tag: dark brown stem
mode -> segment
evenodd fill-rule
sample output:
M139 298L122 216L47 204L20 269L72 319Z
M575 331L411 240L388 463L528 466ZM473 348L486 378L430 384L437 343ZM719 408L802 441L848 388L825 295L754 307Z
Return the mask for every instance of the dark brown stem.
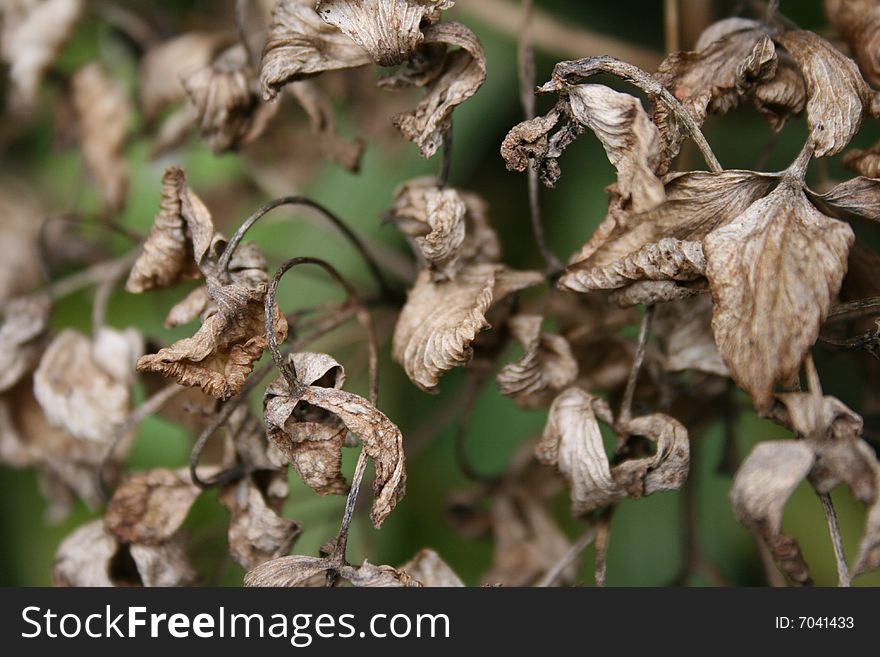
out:
M875 296L844 303L833 307L826 321L828 323L859 318L880 312L880 296Z
M336 227L358 252L368 267L384 299L389 300L397 300L399 296L388 284L383 275L377 262L358 235L338 216L322 205L305 197L297 196L288 196L275 199L265 204L244 221L231 238L218 261L217 268L221 276L227 276L231 259L243 238L253 225L273 209L283 206L296 206L307 207L314 210Z
M555 66L552 81L539 88L539 92L564 92L566 86L600 73L605 73L617 76L629 82L650 96L659 100L675 115L699 149L711 171L720 172L722 168L702 132L701 128L687 109L653 76L640 68L609 56L596 56L583 59L561 62Z
M453 130L452 119L450 119L450 124L448 129L444 132L443 139L442 151L440 168L437 178L437 186L444 190L448 186L451 173L454 143L453 142Z

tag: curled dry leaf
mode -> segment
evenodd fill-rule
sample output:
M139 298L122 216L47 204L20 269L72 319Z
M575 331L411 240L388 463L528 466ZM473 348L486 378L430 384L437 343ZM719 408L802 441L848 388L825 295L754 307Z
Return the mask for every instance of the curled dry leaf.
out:
M824 211L833 216L843 219L862 219L871 221L880 222L880 180L870 177L859 176L839 184L822 195L808 190L808 194L813 202Z
M45 72L50 66L73 31L83 8L83 0L6 0L2 5L2 32L0 36L0 54L5 62L9 64L9 77L14 89L14 102L23 109L30 107L36 102L40 83Z
M103 444L109 443L127 419L130 408L131 363L139 354L140 340L138 334L129 328L129 337L122 335L111 336L112 329L103 329L107 333L102 342L94 342L73 329L66 329L56 336L44 353L34 374L34 393L50 424L62 428L76 438ZM122 349L121 358L114 369L108 370L103 366L99 351L112 343L115 349Z
M418 582L424 587L432 587L453 588L464 587L464 584L452 569L433 549L423 549L399 569Z
M120 545L105 528L101 519L97 519L79 528L62 541L56 554L53 572L55 586L97 587L102 586L184 586L192 584L196 578L196 574L186 556L181 538L177 537L171 541L160 546Z
M874 86L880 85L880 5L874 0L824 0L825 13L829 20L848 44L865 78Z
M486 59L478 37L468 28L456 22L444 22L427 27L424 31L424 41L425 45L442 44L457 46L458 50L446 53L441 72L427 83L426 95L413 111L395 116L393 121L405 138L417 144L424 158L431 158L444 143L452 124L452 115L455 108L474 95L486 80Z
M167 469L158 468L128 475L117 488L107 506L104 518L105 527L122 543L136 543L144 545L157 545L167 542L179 530L201 490L192 483L188 469L173 471Z
M266 562L288 554L301 529L297 523L283 517L272 508L261 490L251 476L225 488L219 499L229 511L231 516L228 535L230 553L234 561L246 570L250 570Z
M880 142L879 142L866 149L860 149L854 148L845 153L842 159L842 164L847 168L859 174L868 178L880 178Z
M340 418L319 407L312 407L289 395L287 381L282 377L268 386L264 402L264 411L267 435L272 443L283 455L286 461L293 465L303 482L320 495L333 494L347 494L349 487L341 471L342 463L342 450L347 430ZM289 359L299 380L308 385L319 385L341 389L345 380L344 368L332 358L324 354L306 353L295 353Z
M736 382L752 395L760 410L771 404L775 384L790 382L797 372L806 353L815 341L845 274L848 252L855 239L851 227L818 212L795 182L785 179L769 196L756 202L736 220L708 235L704 240L708 277L715 306L712 325L720 354Z
M653 455L621 461L612 467L606 453L597 418L610 423L611 414L606 402L589 394L578 388L569 388L558 395L551 406L550 413L541 441L536 448L536 456L540 462L557 467L570 487L573 515L581 516L629 497L636 499L649 494L680 488L687 477L689 465L689 447L687 430L672 418L661 414L639 417L621 428L631 436L642 436L656 443L656 451Z
M155 372L176 380L183 386L198 386L208 395L224 400L239 393L256 360L260 358L267 346L264 324L264 300L267 287L263 284L253 289L237 283L220 285L208 280L208 292L218 311L206 319L194 336L182 339L154 354L143 356L137 363L138 371ZM276 338L280 343L286 337L287 325L285 318L276 304L274 320Z
M331 570L344 580L357 587L416 587L421 585L406 573L388 566L375 566L365 561L359 568L346 564L340 567L333 567L327 559L303 556L289 556L273 560L260 565L246 574L244 582L247 587L298 587L316 585L322 585L324 577Z
M811 584L809 570L796 540L782 532L782 516L786 501L813 466L814 453L805 443L789 441L768 441L757 445L742 464L735 477L730 495L736 517L742 523L754 531L769 548L778 566L795 584Z
M327 157L345 169L354 172L359 171L361 159L365 145L361 139L350 141L343 139L338 133L331 103L325 92L311 80L300 80L289 85L288 90L294 96L308 116L312 132L318 137L322 150Z
M501 394L512 398L520 405L526 408L540 407L549 402L555 394L575 381L578 375L578 365L567 340L560 335L542 332L541 327L544 318L539 315L517 315L509 320L509 327L513 336L525 348L525 353L518 360L503 367L499 372L496 378Z
M216 154L245 145L260 135L271 118L278 110L278 104L262 103L259 93L259 82L251 69L247 51L243 45L237 44L220 53L211 63L199 69L184 79L184 87L197 112L197 122L201 136Z
M187 185L185 172L180 167L170 167L163 176L161 206L140 256L133 266L125 289L136 294L151 289L167 287L184 280L198 276L198 266L202 264L210 248L215 233L209 212L204 204Z
M664 365L667 371L675 372L693 370L725 377L729 375L716 346L711 328L712 302L708 295L703 294L692 298L679 300L656 307L652 325L652 331L661 343L665 358Z
M423 41L422 27L439 19L439 12L454 6L454 0L318 0L317 12L325 22L338 28L366 51L375 63L381 66L395 66L404 62Z
M476 264L464 267L452 281L435 282L428 271L421 272L408 296L407 302L400 314L393 337L392 354L395 360L403 365L410 379L426 392L434 392L443 373L452 369L466 365L473 355L472 344L478 333L489 326L485 316L491 306L509 294L542 282L544 277L537 272L515 272L494 264Z
M776 41L792 55L799 66L804 79L808 98L806 108L811 140L815 147L815 156L820 157L835 155L845 148L860 126L866 109L870 107L870 92L855 63L813 32L799 30L784 33L776 37Z
M320 492L344 492L345 483L339 470L345 428L361 439L366 453L373 461L376 470L373 485L374 501L371 513L371 521L378 529L405 494L406 477L402 435L397 426L364 398L340 389L344 375L337 363L328 356L316 354L300 354L291 357L290 362L297 368L300 386L294 390L282 376L267 388L264 402L267 430L274 444L305 474L304 480ZM320 412L315 423L314 410L322 410L334 417L328 422ZM305 419L304 426L298 426L298 412Z
M5 307L5 319L0 329L0 393L7 391L18 382L35 367L40 358L43 346L43 341L48 327L51 302L45 295L30 296L11 300Z
M260 77L264 98L272 100L286 84L332 70L351 68L372 63L369 53L335 27L323 21L315 9L315 2L311 0L280 0L274 10L267 40L262 55Z
M119 212L124 206L128 192L129 174L124 154L132 112L127 94L118 82L110 78L99 64L92 63L79 70L72 78L73 103L77 116L79 135L86 164L97 185L100 196L107 211L114 214Z

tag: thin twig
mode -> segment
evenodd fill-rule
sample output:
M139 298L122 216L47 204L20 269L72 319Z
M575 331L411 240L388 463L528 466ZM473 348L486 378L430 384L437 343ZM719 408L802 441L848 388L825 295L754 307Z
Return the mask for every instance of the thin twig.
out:
M838 519L831 497L829 493L818 493L819 497L822 503L828 525L836 560L838 575L838 587L850 587L850 574L845 555Z
M448 186L451 173L454 143L453 138L453 126L452 119L450 119L449 128L444 132L443 137L441 161L440 167L437 178L437 186L444 190Z
M536 587L550 587L555 585L557 581L565 570L578 559L582 552L593 543L597 535L597 530L596 526L592 526L583 533L569 550L545 575L536 585Z
M596 538L595 582L597 587L604 587L606 583L607 565L607 554L611 536L611 521L615 508L612 506L605 510L599 520L596 527L597 531Z
M829 323L851 319L855 319L870 315L880 311L880 296L875 296L844 303L833 306L825 323Z
M620 413L618 415L618 422L620 426L624 427L629 423L632 418L632 405L637 382L640 370L644 360L648 338L650 332L654 308L653 306L648 306L645 311L640 329L638 344L622 401Z
M134 250L116 259L95 264L86 269L54 282L47 286L46 291L53 300L59 299L102 282L120 267L130 267L139 255L139 250Z
M665 44L667 52L677 52L681 49L679 0L664 0L664 18Z

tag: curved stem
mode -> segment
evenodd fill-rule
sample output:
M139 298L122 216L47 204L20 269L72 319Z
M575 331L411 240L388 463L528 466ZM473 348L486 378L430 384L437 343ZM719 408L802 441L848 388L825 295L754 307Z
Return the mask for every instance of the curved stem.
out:
M644 360L648 338L653 317L654 306L648 306L645 312L641 326L640 331L637 348L632 366L625 390L620 412L618 415L618 424L625 429L626 426L632 418L632 406L634 395L639 373Z
M605 73L617 76L633 84L647 94L660 100L679 120L699 149L711 171L716 173L722 171L722 167L714 154L697 122L687 109L655 78L650 74L638 67L609 56L596 56L583 59L561 62L554 67L553 80L540 88L539 92L564 92L566 86L600 73Z
M221 276L227 276L231 259L244 236L254 224L273 209L283 206L301 206L313 209L335 226L359 253L368 267L379 288L384 299L394 299L398 296L390 287L382 274L378 264L363 242L342 219L322 205L305 197L297 196L288 196L272 200L261 207L249 217L245 221L236 231L228 243L218 262L218 270Z

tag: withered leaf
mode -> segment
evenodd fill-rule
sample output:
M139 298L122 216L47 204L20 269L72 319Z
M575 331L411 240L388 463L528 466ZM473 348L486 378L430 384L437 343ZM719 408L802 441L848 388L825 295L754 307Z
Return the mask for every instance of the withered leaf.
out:
M103 444L112 440L116 432L126 421L130 408L131 364L137 353L124 353L116 371L105 369L97 355L96 345L84 335L72 329L66 329L55 337L44 353L34 374L34 393L50 424L62 428L74 437ZM131 341L122 337L121 347L131 346Z
M880 568L880 500L870 508L867 516L865 530L852 570L852 577Z
M326 574L332 568L327 559L303 556L290 556L278 558L260 565L246 574L244 582L247 587L298 587L312 585L318 577ZM375 566L365 561L361 567L354 567L347 564L333 570L343 579L358 587L382 587L419 586L418 582L405 573L388 566Z
M753 398L760 410L772 403L772 393L777 383L789 382L797 372L806 353L814 342L845 274L848 252L855 238L849 225L822 215L808 200L800 187L786 179L767 197L758 201L733 222L714 231L704 239L708 277L715 305L712 325L719 351L732 376Z
M165 319L164 324L166 328L171 328L186 324L206 314L212 303L207 286L203 285L194 289L182 300L173 306L169 311Z
M365 145L361 139L350 141L343 139L338 133L331 103L325 92L311 80L300 80L289 85L288 89L305 111L309 119L311 130L318 138L325 156L347 170L354 172L358 172Z
M5 318L0 330L0 392L4 392L19 382L39 361L42 349L42 340L48 328L51 303L45 295L15 298L4 307Z
M105 208L111 213L118 213L123 207L127 197L129 178L128 166L124 158L124 151L132 112L127 94L118 82L110 78L99 64L92 63L79 70L72 78L73 102L77 116L79 135L86 164L96 184Z
M830 215L843 219L863 219L880 222L880 180L874 178L860 176L839 184L824 194L818 194L808 190L808 194L811 200Z
M530 315L522 314L509 319L509 327L513 336L525 348L525 353L516 361L505 366L498 372L496 380L502 394L512 398L520 405L527 408L539 407L549 402L556 393L574 382L578 374L578 365L567 340L559 334L541 332L543 317L539 315Z
M373 485L374 501L370 518L378 529L404 495L406 481L402 434L396 425L364 398L340 389L345 376L338 364L330 357L319 354L292 354L290 361L296 369L302 387L293 391L283 376L268 387L264 401L267 429L271 440L295 465L307 483L321 493L343 493L347 488L340 471L341 449L346 429L361 439L365 453L374 461L375 475ZM315 415L311 406L333 415L329 420L320 414ZM298 423L297 411L304 415L305 422ZM323 387L324 382L332 387Z
M320 495L348 493L349 487L341 471L342 449L347 429L337 416L320 408L309 407L300 399L290 396L287 383L282 376L268 387L264 401L264 411L267 435L273 444L295 468L303 482ZM341 389L345 379L344 369L333 359L325 354L297 353L291 355L290 360L299 380L308 385L323 385Z
M263 310L266 287L264 283L253 289L237 284L220 285L208 280L208 292L218 311L206 319L194 336L182 339L154 354L143 356L137 364L138 371L155 372L176 380L183 386L198 386L207 394L219 399L227 399L240 391L256 360L260 358L267 346ZM277 339L283 342L287 332L287 323L276 303L274 322Z
M880 177L880 141L865 149L859 149L855 148L845 153L842 159L842 164L847 168L854 171L862 176L869 178L876 178Z
M436 21L439 17L439 12L454 5L454 0L318 0L317 12L325 22L338 28L369 53L374 62L381 66L395 66L404 62L415 50L423 40L422 28L424 24Z
M83 0L12 0L2 3L2 32L0 36L0 53L9 66L9 77L14 89L14 101L21 108L28 108L36 102L40 82L45 72L52 63L73 31L83 8Z
M55 586L130 586L134 585L153 586L185 586L193 583L197 576L186 556L181 539L177 537L161 546L121 546L105 528L101 519L96 519L74 531L61 543L56 554L53 572Z
M544 279L538 272L513 272L500 265L490 264L477 264L463 268L453 281L434 282L428 270L421 272L398 319L393 338L392 355L402 365L412 381L426 392L434 392L443 372L466 365L473 355L472 344L478 333L489 326L485 316L491 305L510 293L539 283Z
M824 0L825 13L829 20L847 42L865 78L874 86L880 85L880 38L880 6L873 0Z
M268 561L287 554L301 530L297 523L283 517L270 507L263 493L250 476L228 487L221 495L220 499L231 515L228 536L230 553L234 561L246 570L250 570Z
M792 55L799 66L805 82L808 98L806 108L810 137L815 147L815 156L820 157L835 155L845 148L860 126L866 109L870 105L869 90L855 63L822 38L810 31L797 30L784 33L776 37L776 41Z
M127 476L115 491L107 506L104 518L105 527L121 542L154 545L165 543L179 530L201 490L191 482L188 469L173 471L167 469L157 468Z
M372 60L368 52L335 27L323 21L315 9L315 0L280 0L274 10L267 41L263 51L260 76L264 99L272 100L286 84L332 70L344 69L370 64Z
M150 234L143 247L143 252L133 266L126 285L126 291L137 293L156 288L167 287L181 281L198 276L197 266L202 263L211 245L215 233L209 212L203 203L187 185L185 172L180 167L170 167L164 174L162 182L162 196L160 212L156 216Z
M777 50L777 65L776 74L770 79L758 85L755 89L753 95L753 102L756 108L769 122L774 131L780 132L790 117L801 115L807 104L807 91L804 79L796 62L790 54L782 50Z
M461 587L465 585L452 569L433 549L423 549L399 569L405 572L424 587L434 587L453 588Z
M629 435L643 436L656 443L656 454L622 461L612 467L604 447L597 416L609 422L611 415L606 402L574 387L561 392L553 402L543 436L535 451L540 462L557 467L570 487L573 515L581 516L629 497L636 499L645 495L680 488L686 479L689 466L689 447L687 430L672 418L659 414L641 417L633 420L624 428Z
M736 474L730 494L735 514L739 521L754 531L766 544L780 568L795 584L809 584L811 580L808 567L804 560L796 540L782 532L782 516L786 501L813 466L814 453L805 443L792 441L769 441L760 443L753 449Z
M424 44L448 44L460 48L446 54L442 73L428 83L426 95L412 112L400 114L394 117L394 122L405 138L417 144L424 158L432 157L444 142L445 135L451 127L452 113L456 107L471 97L480 89L486 78L486 61L482 46L476 35L466 27L456 22L443 22L426 27L424 31Z
M715 343L711 328L712 302L709 295L703 295L675 301L656 307L652 326L652 331L660 341L665 357L664 366L669 371L674 372L694 370L726 377L729 373L721 358Z

